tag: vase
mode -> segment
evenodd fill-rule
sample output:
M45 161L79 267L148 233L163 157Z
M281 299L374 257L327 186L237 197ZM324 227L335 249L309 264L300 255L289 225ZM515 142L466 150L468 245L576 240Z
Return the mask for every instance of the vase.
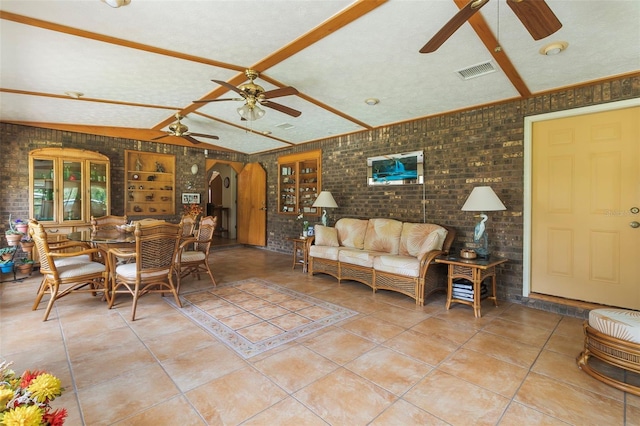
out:
M17 246L20 241L22 237L22 234L5 234L5 237L9 246Z

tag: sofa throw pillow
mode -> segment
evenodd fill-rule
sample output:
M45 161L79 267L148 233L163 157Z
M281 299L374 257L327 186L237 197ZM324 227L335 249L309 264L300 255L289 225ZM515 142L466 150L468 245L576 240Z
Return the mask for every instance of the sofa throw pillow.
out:
M402 222L394 219L382 218L371 218L369 221L365 236L364 245L365 250L388 253L394 255L398 254L399 250L399 244L401 233L403 226Z
M339 247L337 232L335 228L323 226L324 225L315 225L314 229L315 235L315 245L322 246Z
M399 254L404 255L414 256L419 258L425 253L432 250L441 250L447 233L446 229L436 224L408 223L404 223L401 236Z
M368 220L364 219L342 218L337 221L335 227L338 233L338 240L341 246L351 248L363 249L364 243L365 233L367 229Z

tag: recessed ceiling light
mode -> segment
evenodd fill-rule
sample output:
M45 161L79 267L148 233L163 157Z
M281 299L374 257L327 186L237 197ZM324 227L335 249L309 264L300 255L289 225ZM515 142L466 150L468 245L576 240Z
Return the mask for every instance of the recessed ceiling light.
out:
M70 97L75 99L79 99L80 97L84 95L84 93L75 91L69 91L65 92L65 94Z
M269 135L273 132L267 130L265 131L263 131L262 134L265 135Z
M376 105L380 102L380 100L376 98L369 98L364 101L366 104L371 106Z
M557 55L563 51L568 47L568 43L563 41L559 41L561 42L554 42L547 45L541 48L539 51L540 54L547 56Z

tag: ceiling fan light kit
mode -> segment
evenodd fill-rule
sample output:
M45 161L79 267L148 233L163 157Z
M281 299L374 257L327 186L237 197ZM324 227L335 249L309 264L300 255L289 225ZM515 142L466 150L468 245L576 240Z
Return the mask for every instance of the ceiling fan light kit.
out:
M220 138L217 136L190 132L187 126L181 123L182 116L178 113L175 113L176 121L168 126L168 130L165 135L160 136L152 139L153 140L158 140L170 136L181 137L186 140L195 145L201 142L193 137L194 136L214 139L218 140Z
M118 8L122 6L125 6L130 4L131 0L100 0L107 4L113 8Z
M238 113L243 120L252 121L257 120L261 118L265 115L265 111L257 105L252 106L247 103L242 106L236 109Z
M559 54L563 51L568 47L568 43L563 41L558 42L554 42L544 46L539 51L539 53L545 56L551 56Z

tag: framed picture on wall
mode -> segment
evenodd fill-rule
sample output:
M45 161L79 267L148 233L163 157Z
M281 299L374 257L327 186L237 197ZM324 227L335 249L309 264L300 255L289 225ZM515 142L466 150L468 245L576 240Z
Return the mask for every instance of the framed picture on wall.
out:
M200 204L201 199L200 198L200 194L198 193L182 193L182 204Z

